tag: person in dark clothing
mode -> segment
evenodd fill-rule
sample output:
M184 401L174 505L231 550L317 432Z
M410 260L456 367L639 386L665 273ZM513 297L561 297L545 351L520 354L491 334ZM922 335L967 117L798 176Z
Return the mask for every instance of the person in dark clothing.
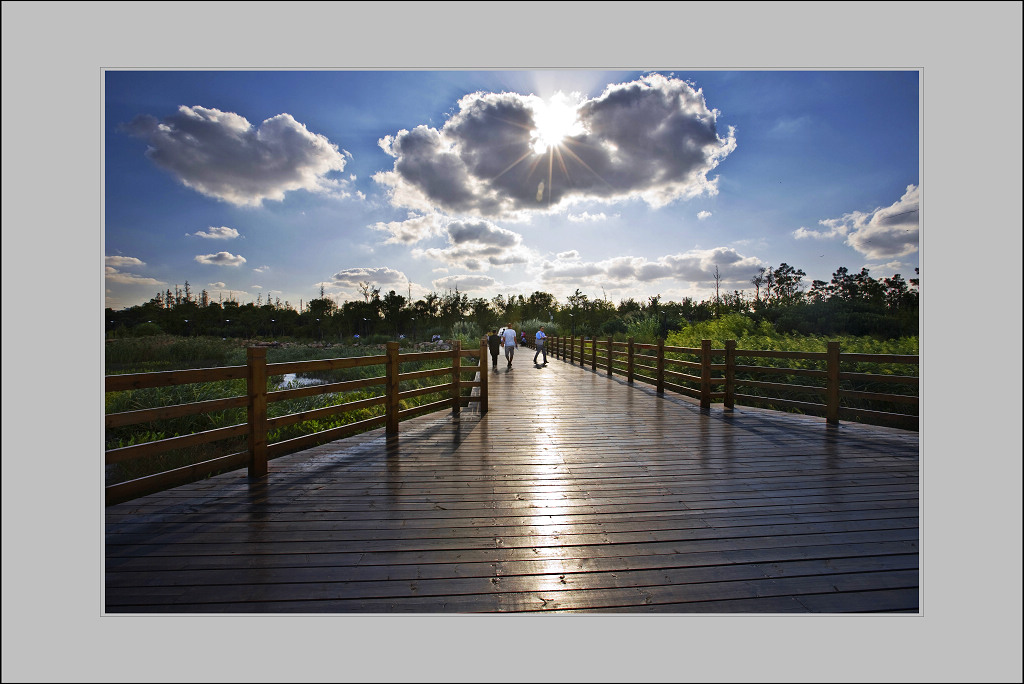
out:
M497 363L498 357L502 344L501 336L498 335L496 330L492 330L489 334L488 339L488 345L491 357L492 357L492 366L494 370L497 370Z

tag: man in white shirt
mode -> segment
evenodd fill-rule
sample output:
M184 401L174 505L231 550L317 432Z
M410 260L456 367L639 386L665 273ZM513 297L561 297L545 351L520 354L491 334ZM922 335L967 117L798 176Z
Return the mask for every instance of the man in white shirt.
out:
M545 343L546 335L544 332L544 326L540 326L535 336L535 355L533 360L536 365L538 354L543 355L543 365L547 365Z
M508 364L508 369L511 370L512 366L512 362L515 350L518 344L516 337L516 332L510 324L503 330L502 334L504 346L504 351Z

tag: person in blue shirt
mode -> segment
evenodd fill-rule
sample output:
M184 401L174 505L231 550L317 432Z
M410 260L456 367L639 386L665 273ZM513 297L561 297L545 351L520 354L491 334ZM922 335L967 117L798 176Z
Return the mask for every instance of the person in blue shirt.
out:
M543 365L547 365L545 343L546 335L544 332L544 326L540 326L535 336L535 346L536 350L533 362L536 364L538 355L543 355Z

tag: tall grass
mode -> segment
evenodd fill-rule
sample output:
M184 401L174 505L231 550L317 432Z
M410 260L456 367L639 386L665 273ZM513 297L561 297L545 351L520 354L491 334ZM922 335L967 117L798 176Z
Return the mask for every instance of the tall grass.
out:
M659 320L654 316L648 316L628 321L626 325L628 331L622 336L626 338L631 337L637 342L644 343L655 343L658 337L660 326Z
M545 326L545 335L550 336L560 335L558 325L552 322L534 318L535 319L525 319L520 324L519 332L525 331L530 342L534 340L536 333L540 326Z
M728 314L718 319L690 324L679 330L670 332L665 340L667 346L699 347L702 339L710 339L714 348L723 348L726 340L736 340L739 348L744 349L820 352L825 352L829 341L839 341L842 351L850 353L899 354L919 355L919 342L916 336L883 340L869 336L837 336L803 335L795 333L779 333L767 320L758 323L740 314Z
M666 336L666 346L699 348L702 340L709 339L713 349L723 349L727 340L736 340L740 364L799 369L826 370L825 361L797 359L742 358L742 350L757 350L811 352L827 352L829 341L839 341L841 353L919 355L919 341L916 336L885 340L869 336L827 336L777 332L768 321L758 323L740 314L728 314L718 319L691 324ZM866 362L844 362L841 371L879 375L918 376L919 365ZM843 380L840 387L847 390L916 396L919 389L913 386L867 380ZM917 408L914 404L846 398L842 402L842 406L917 416ZM754 379L808 387L825 387L825 380L796 375L773 374L770 378L751 373L736 373L737 381ZM779 390L780 398L821 404L822 396L816 393L797 389ZM746 387L741 392L756 396L769 396L764 389ZM667 357L694 360L691 356L668 352ZM778 406L779 410L795 411L794 409Z
M451 333L452 340L460 340L462 349L473 349L479 347L483 332L475 322L469 321L458 321L452 326Z
M245 364L246 350L236 342L208 337L179 337L167 335L158 335L147 337L110 339L105 344L105 361L107 374L149 372L160 370L176 370L188 368L202 368Z

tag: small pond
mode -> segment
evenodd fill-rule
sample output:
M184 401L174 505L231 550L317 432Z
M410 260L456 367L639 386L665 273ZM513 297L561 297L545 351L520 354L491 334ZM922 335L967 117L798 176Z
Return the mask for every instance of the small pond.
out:
M285 388L294 383L299 386L306 386L326 384L328 382L322 378L306 377L294 373L290 373L282 376L282 380L278 387L281 388Z

